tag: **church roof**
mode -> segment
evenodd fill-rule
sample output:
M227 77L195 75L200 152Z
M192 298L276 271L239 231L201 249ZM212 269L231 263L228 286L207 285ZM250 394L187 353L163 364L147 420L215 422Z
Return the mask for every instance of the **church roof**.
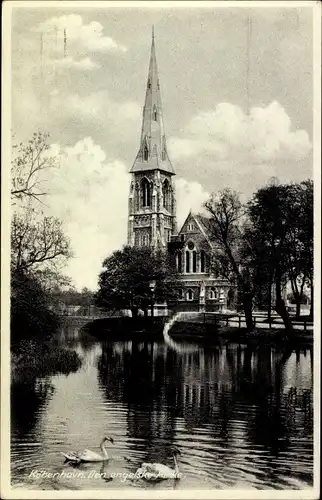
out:
M178 234L180 235L182 232L188 221L192 219L196 222L198 226L200 231L209 244L210 246L214 246L211 240L211 232L210 219L200 214L195 214L190 211Z
M159 80L158 73L155 48L154 31L152 33L152 41L150 59L145 100L143 111L140 145L138 153L130 172L141 172L158 169L174 175L175 171L168 156L165 133Z
M210 237L211 233L211 226L210 219L200 214L194 214L195 219L197 220L209 237Z

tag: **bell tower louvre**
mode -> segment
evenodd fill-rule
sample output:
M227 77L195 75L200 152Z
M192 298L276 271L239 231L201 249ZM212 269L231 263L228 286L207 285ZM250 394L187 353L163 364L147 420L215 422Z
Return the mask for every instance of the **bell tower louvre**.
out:
M153 28L151 51L145 99L143 110L142 125L139 149L130 172L132 177L130 188L128 226L128 244L137 247L148 246L154 249L162 249L166 250L172 235L176 234L176 199L173 178L175 171L168 156L164 126L160 89L156 58L154 34Z

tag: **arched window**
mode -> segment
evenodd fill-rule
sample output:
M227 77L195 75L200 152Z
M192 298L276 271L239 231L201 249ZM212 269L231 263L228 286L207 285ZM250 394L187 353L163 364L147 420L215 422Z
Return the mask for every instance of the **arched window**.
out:
M182 255L181 251L178 251L176 254L176 264L177 270L180 274L182 271Z
M200 255L200 272L203 273L205 272L205 251L203 250L201 250Z
M170 187L168 179L165 179L162 186L163 201L163 205L166 210L170 211Z
M189 241L187 245L187 249L185 253L185 272L188 273L196 273L197 271L197 253L194 242L193 241Z
M144 207L150 207L151 205L151 186L149 182L146 178L144 178L141 183L141 206Z
M141 244L141 240L140 235L136 230L135 232L135 238L134 236L135 242L135 246L140 246Z
M194 250L192 253L192 272L195 273L197 272L197 252Z
M157 111L156 106L154 106L153 111L153 120L156 121L157 121Z
M136 183L135 188L135 206L136 210L139 210L140 192L140 191L138 183Z
M185 267L186 273L189 273L190 271L190 253L191 252L187 251L185 253Z
M215 288L211 288L209 292L209 298L210 300L214 300L218 298L217 290Z
M178 300L184 300L184 296L183 289L179 289L178 292Z
M149 153L147 145L144 146L143 158L144 156L144 161L147 161L149 157Z
M193 300L194 296L193 291L190 289L188 289L186 293L186 300L191 301Z

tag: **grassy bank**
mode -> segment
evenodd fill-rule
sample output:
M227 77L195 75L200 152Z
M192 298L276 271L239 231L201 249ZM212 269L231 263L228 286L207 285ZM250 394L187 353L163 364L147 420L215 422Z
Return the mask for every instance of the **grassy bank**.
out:
M302 330L295 330L289 334L284 328L276 329L263 328L255 329L251 333L245 328L241 328L229 326L228 327L222 326L217 329L213 328L209 325L196 324L183 322L178 322L172 328L170 334L173 339L193 339L216 343L219 342L226 342L243 343L256 345L279 346L277 347L289 346L294 347L303 346L309 346L313 345L313 332L305 332Z
M41 377L58 374L58 373L67 374L71 372L75 372L81 366L82 360L76 351L60 347L51 342L41 343L31 340L21 342L18 349L11 353L11 382L32 379L36 377Z

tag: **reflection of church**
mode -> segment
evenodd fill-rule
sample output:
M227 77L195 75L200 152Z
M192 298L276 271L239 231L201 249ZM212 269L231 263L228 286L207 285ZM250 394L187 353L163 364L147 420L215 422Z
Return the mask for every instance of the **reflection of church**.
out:
M217 310L233 306L233 298L234 292L227 281L211 274L209 264L212 245L209 235L209 220L205 217L190 212L180 231L177 231L176 218L176 202L175 187L173 179L175 172L168 155L163 119L159 81L156 60L154 36L153 35L145 100L143 114L140 144L138 153L130 172L132 177L129 200L128 237L128 244L132 246L150 246L156 249L160 248L174 253L181 284L178 291L179 299L182 309L197 310Z

